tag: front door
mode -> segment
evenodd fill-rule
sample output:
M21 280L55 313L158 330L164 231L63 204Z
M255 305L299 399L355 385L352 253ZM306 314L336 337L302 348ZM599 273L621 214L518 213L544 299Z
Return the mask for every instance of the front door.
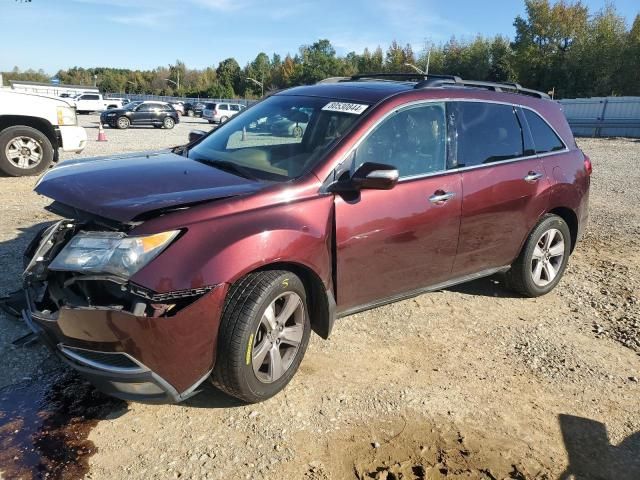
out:
M155 110L156 104L150 103L144 103L139 106L134 114L132 119L134 124L142 125L146 125L151 124L152 120L156 115Z
M354 165L371 162L393 165L400 171L400 182L391 190L364 190L354 197L335 195L337 263L336 267L338 312L342 313L393 298L449 279L456 254L462 198L461 179L459 173L446 173L446 125L444 104L432 102L406 108L389 116L368 135L355 152Z

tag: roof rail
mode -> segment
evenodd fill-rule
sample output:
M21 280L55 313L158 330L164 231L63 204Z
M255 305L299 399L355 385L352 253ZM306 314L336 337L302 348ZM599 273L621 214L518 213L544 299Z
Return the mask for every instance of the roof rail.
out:
M400 78L407 80L416 79L424 80L425 76L421 74L417 73L395 72L384 72L380 73L368 73L352 75L349 80L359 80L368 79L385 78L389 79Z
M522 94L540 98L550 99L549 94L535 90L524 88L519 83L507 82L494 82L488 81L466 80L456 76L429 75L422 81L417 83L413 88L418 89L433 87L459 86L466 87L483 88L499 92L505 92Z
M365 80L370 79L384 79L388 80L401 79L407 81L416 81L414 88L419 89L434 87L443 87L452 86L482 88L500 92L517 93L545 99L550 99L548 94L540 91L524 88L520 84L512 82L498 82L471 80L467 80L455 75L444 75L397 72L383 72L379 73L370 73L358 74L347 77L329 77L316 83L332 83Z

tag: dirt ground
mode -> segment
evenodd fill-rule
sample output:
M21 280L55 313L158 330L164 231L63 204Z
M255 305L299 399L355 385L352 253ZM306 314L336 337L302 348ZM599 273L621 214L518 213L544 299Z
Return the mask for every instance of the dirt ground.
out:
M76 407L74 422L88 421L80 454L67 457L68 466L54 471L47 468L46 449L39 446L53 428L45 421L26 422L28 407L7 407L17 393L28 399L28 388L45 384L61 372L57 362L40 346L15 346L10 343L28 330L0 313L0 420L0 450L18 447L0 458L0 478L28 477L50 472L52 477L104 479L125 478L299 479L316 480L339 479L640 479L640 142L622 139L601 140L582 139L578 143L594 162L590 224L586 235L571 258L566 275L555 292L538 299L522 299L503 288L499 277L485 279L351 316L338 321L330 341L313 338L300 370L286 390L265 403L244 407L210 387L182 405L160 406L107 402L99 413ZM54 218L41 209L48 202L31 192L36 180L0 178L0 296L20 285L21 252L37 224ZM97 154L107 147L90 143L86 154ZM130 151L139 143L108 145ZM85 468L71 468L88 452ZM73 398L81 394L69 386L67 396ZM22 429L36 429L30 437ZM85 386L82 395L94 395Z

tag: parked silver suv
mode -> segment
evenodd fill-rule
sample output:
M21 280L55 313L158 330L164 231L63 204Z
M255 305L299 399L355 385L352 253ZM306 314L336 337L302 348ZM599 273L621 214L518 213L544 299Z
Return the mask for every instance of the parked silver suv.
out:
M203 112L202 117L207 120L210 124L217 123L223 124L229 119L242 111L246 106L241 104L233 103L206 103Z

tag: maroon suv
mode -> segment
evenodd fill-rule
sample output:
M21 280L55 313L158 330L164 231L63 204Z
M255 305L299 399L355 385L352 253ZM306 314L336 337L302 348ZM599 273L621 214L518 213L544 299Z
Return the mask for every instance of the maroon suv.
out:
M185 400L207 379L224 391L249 403L265 400L284 388L300 365L312 331L327 339L336 318L476 278L504 271L508 285L525 296L544 295L556 286L586 222L591 163L575 143L560 106L545 95L516 85L466 81L456 77L428 77L417 81L359 76L290 89L273 95L186 146L168 151L64 162L41 178L35 191L54 200L49 208L63 219L42 231L26 251L25 288L28 304L23 318L58 355L105 392L124 399L161 402ZM273 124L285 122L304 132L299 136L274 134Z

